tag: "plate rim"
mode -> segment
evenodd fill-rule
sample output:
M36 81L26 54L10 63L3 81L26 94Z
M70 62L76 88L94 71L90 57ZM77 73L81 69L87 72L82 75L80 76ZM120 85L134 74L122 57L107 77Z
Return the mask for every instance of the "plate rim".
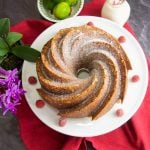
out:
M67 133L64 131L57 130L57 129L50 126L46 123L44 122L44 124L56 131L64 134L78 137L86 137L84 136L88 137L101 135L112 131L116 129L122 125L129 120L135 113L139 108L142 103L144 99L145 93L146 95L146 90L148 86L148 68L146 61L146 57L145 57L144 52L141 47L137 40L134 37L131 33L124 28L120 29L122 30L122 29L127 31L124 31L131 37L140 49L140 53L144 56L141 57L145 58L144 60L145 65L147 74L146 75L147 79L147 83L146 81L147 85L145 87L145 91L142 96L142 100L137 103L137 105L128 119L122 123L121 124L121 125L120 125L114 129L108 131L108 132L103 133L99 134L101 133L97 133L93 135L94 134L90 135L91 134L87 135L81 135L71 134ZM77 18L90 18L88 19L93 18L100 18L101 20L105 20L106 22L110 22L111 24L115 24L116 27L116 25L120 28L120 26L113 22L109 20L103 18L91 16L77 16ZM31 46L31 47L33 46L35 41L43 34L43 32L47 32L45 31L50 29L48 28L50 28L53 26L49 27L41 33L34 41ZM39 118L39 116L34 111L28 101L27 99L27 101L30 107L34 113L39 119L39 121L40 119L43 123L43 119L42 121L41 118ZM64 20L69 20L73 18L68 18Z

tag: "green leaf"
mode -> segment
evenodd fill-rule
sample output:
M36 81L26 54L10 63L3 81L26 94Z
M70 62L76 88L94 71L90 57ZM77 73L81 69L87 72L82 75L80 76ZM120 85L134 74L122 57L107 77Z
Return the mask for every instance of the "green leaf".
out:
M15 32L9 32L7 36L6 40L9 45L10 46L11 46L21 39L22 38L22 34Z
M0 37L6 37L10 29L10 20L7 18L3 18L1 19L0 20Z
M1 39L0 37L0 49L7 48L8 48L8 46L2 37Z
M8 49L0 49L0 56L4 56L10 51Z
M0 38L0 56L4 56L5 55L9 52L9 48L5 41L3 40L5 39Z
M17 56L23 59L31 62L35 62L40 55L40 52L30 47L26 46L18 46L13 48L12 49L12 53Z

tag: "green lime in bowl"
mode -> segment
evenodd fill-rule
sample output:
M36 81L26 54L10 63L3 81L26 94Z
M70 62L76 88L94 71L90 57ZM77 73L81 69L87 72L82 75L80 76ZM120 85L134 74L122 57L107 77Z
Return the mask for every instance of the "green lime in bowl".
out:
M59 3L54 7L53 12L54 16L59 19L63 19L67 18L70 14L71 13L71 9L70 5L66 2L61 2Z
M40 13L44 18L50 21L54 22L58 22L64 19L76 16L79 14L82 9L84 4L84 0L48 0L50 1L46 0L37 0L37 6ZM69 6L71 7L68 7Z

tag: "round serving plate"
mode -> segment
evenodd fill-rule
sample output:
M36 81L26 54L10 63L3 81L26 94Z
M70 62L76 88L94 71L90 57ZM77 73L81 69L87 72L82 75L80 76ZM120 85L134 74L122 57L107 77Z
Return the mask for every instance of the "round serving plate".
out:
M127 30L108 20L99 17L85 16L79 16L64 20L53 25L40 34L33 43L31 47L32 47L40 51L45 43L49 40L61 29L70 27L83 25L91 21L95 24L94 25L108 32L116 37L123 35L126 37L126 42L122 44L122 45L128 56L131 62L133 68L134 69L128 72L128 84L126 93L123 104L115 104L113 108L106 114L97 120L91 122L91 118L78 118L76 119L68 118L66 126L60 128L58 125L59 116L57 115L58 111L52 107L47 104L42 108L40 109L35 106L36 100L40 99L40 97L35 89L40 88L39 82L35 85L31 85L28 83L28 79L31 75L37 77L35 63L32 63L25 61L23 65L22 76L23 87L27 92L25 95L28 103L32 110L39 119L48 126L53 129L59 132L69 135L80 137L84 137L95 136L103 134L111 131L119 127L129 120L137 110L140 106L144 98L146 91L148 83L148 70L146 61L145 56L142 49L137 41ZM140 76L140 80L136 83L132 83L130 79L134 74L138 74ZM114 114L118 108L124 109L124 114L122 117L118 117Z

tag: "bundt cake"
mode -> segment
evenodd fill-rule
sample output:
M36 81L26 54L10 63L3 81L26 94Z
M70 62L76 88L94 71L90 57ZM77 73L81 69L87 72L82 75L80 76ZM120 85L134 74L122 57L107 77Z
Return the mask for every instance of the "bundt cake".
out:
M41 85L41 88L37 90L40 96L52 106L59 109L59 115L63 117L79 118L80 117L90 117L94 120L98 118L103 115L110 110L115 103L119 101L123 102L124 97L126 89L127 79L127 71L132 69L130 62L125 52L119 43L117 39L110 34L103 30L96 27L87 25L62 29L54 35L54 37L47 42L44 46L41 53L41 57L37 60L36 65L37 72L39 81ZM87 77L82 79L78 77L78 72L83 69L86 69L90 75Z

